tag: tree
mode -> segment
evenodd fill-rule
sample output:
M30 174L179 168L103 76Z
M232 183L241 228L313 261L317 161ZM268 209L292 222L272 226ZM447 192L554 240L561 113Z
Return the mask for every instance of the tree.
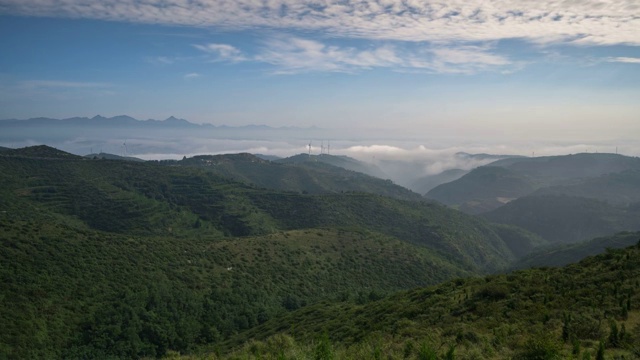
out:
M596 356L596 360L604 360L604 351L605 353L604 341L600 340L598 350Z

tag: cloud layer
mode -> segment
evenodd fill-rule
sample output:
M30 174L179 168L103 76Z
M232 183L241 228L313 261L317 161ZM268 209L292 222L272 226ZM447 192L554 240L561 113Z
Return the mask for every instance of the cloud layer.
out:
M230 45L213 43L192 45L210 56L212 61L227 61L232 62L255 61L274 65L276 74L291 74L310 71L343 72L347 73L376 68L392 68L398 70L421 70L440 73L463 73L468 74L485 70L509 71L520 65L500 55L491 53L491 46L452 45L448 47L438 46L424 46L417 49L407 49L388 44L362 49L354 47L331 45L315 40L283 35L272 37L265 41L254 56L244 55L242 51Z
M435 42L480 42L507 39L522 39L539 43L563 42L578 45L611 45L620 44L640 46L640 3L636 0L541 0L537 1L509 0L482 1L478 0L452 0L442 1L418 0L164 0L0 0L0 14L85 18L176 25L238 29L268 28L273 29L314 30L338 37ZM216 49L224 56L224 49Z

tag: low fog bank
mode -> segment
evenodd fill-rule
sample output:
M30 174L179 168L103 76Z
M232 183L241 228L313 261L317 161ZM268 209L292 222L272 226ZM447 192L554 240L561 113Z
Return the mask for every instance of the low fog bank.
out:
M411 188L419 179L440 174L444 171L455 169L470 170L476 167L488 164L503 156L534 156L563 155L587 152L614 153L631 156L640 155L640 144L634 140L602 143L553 143L549 142L527 143L485 143L465 141L454 142L450 140L420 141L370 139L356 140L322 140L282 139L272 138L267 140L210 138L194 136L137 137L130 134L128 139L103 139L96 137L79 137L72 139L56 139L45 142L40 139L4 140L0 139L0 146L15 148L34 145L46 144L79 155L101 152L124 156L131 156L146 160L178 159L197 155L235 153L244 152L285 157L303 153L309 153L309 143L311 143L311 154L345 155L377 167L396 183ZM490 154L495 156L481 155Z

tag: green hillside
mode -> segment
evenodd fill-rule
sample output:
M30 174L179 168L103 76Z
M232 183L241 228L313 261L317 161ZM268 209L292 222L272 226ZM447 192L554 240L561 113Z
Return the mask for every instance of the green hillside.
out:
M15 149L10 149L7 151L3 152L3 155L22 157L47 158L45 159L79 159L82 157L75 155L71 154L45 145L40 145L38 146L34 146Z
M312 166L316 165L313 163L321 163L331 165L383 179L387 179L388 175L381 169L375 165L360 161L347 156L324 154L317 155L299 154L290 157L276 160L277 163L298 164L302 164Z
M612 173L593 178L581 179L570 184L553 186L540 189L533 193L532 196L547 195L564 195L575 196L594 199L607 202L614 205L625 206L634 203L640 202L640 169L632 169L616 173Z
M141 162L145 160L143 160L135 157L127 156L121 156L113 154L105 153L100 152L102 153L94 153L86 155L83 157L90 159L101 159L114 160L133 161L137 161Z
M616 249L628 247L638 242L640 238L640 232L622 232L612 236L599 237L591 240L568 245L545 247L539 248L516 262L514 268L524 268L548 266L563 266L568 264L577 262L584 258L604 253L608 249Z
M433 199L471 214L478 214L496 209L508 202L524 196L553 194L586 197L621 205L637 202L640 197L640 174L640 159L612 154L590 154L528 158L510 158L496 161L487 166L475 169L457 180L438 186L427 193L426 197Z
M134 358L165 355L170 350L187 353L202 345L219 343L228 337L291 310L323 301L347 300L353 303L365 303L392 291L441 282L451 278L493 271L507 266L515 257L503 239L484 221L433 203L401 200L364 193L314 195L267 190L234 181L198 167L162 165L156 162L131 162L86 159L60 154L49 147L25 150L33 156L0 156L0 280L3 284L0 294L0 358Z
M272 233L276 231L323 227L356 227L378 232L429 248L445 256L454 255L451 259L468 270L491 270L506 265L512 256L502 240L482 221L432 203L396 200L391 198L361 193L310 195L288 192L276 192L241 184L196 167L159 166L155 163L142 163L100 160L56 161L37 158L0 157L0 166L7 170L1 175L8 197L19 197L19 201L31 201L51 211L74 217L94 229L125 234L186 236L207 230L205 235L213 238L225 236L248 236Z
M459 169L449 169L439 174L424 176L420 178L415 180L409 187L411 189L421 194L425 194L434 188L440 185L454 181L460 178L469 172L465 170Z
M498 166L507 168L515 172L542 180L548 186L567 180L576 179L597 177L612 173L617 173L632 169L640 169L640 159L636 157L629 157L617 154L595 153L581 153L572 155L523 158L514 158L499 160L491 164L491 166Z
M301 158L295 157L279 160L275 162L264 160L248 153L242 154L210 155L197 156L186 158L178 162L162 162L171 165L196 166L216 174L259 187L276 190L302 192L312 194L339 193L348 192L363 192L377 194L407 200L420 200L421 196L403 187L394 184L390 181L370 176L358 171L344 169L345 163L360 164L356 160L345 157L339 157L328 155L313 156L310 161L309 155L300 155Z
M549 241L535 234L520 227L511 225L495 223L490 225L495 233L496 232L505 243L511 252L517 259L529 254L537 248L543 247L549 245Z
M437 186L426 194L427 198L433 199L450 206L454 206L467 213L476 214L492 210L501 206L507 202L530 193L536 188L533 181L527 177L501 167L489 166L484 166L475 169L457 180Z
M187 353L199 344L215 343L238 331L250 328L286 311L325 299L335 299L367 302L391 291L433 283L466 273L431 255L428 250L377 234L318 229L212 242L205 239L178 239L171 237L141 237L83 230L64 224L54 217L27 221L4 215L0 222L2 245L0 275L3 286L0 310L0 354L8 358L104 358L108 356L132 358L163 355L168 349Z
M633 359L640 355L640 295L638 291L640 280L640 245L620 250L610 250L603 254L563 268L544 268L519 271L509 274L456 280L432 287L401 292L387 298L364 305L325 302L304 308L269 321L255 328L239 334L225 344L230 353L224 352L222 358L241 359L312 358L405 359Z
M625 208L616 207L597 200L578 197L561 195L546 195L522 197L490 212L482 214L483 217L493 222L512 225L520 227L538 235L551 243L560 244L574 243L626 230L640 230L640 212Z

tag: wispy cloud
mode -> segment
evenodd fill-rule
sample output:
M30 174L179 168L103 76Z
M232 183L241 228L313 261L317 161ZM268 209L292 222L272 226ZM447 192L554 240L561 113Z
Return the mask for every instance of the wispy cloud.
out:
M138 0L3 0L0 6L0 14L86 18L161 24L238 29L256 28L317 30L334 36L409 41L472 42L508 39L523 39L540 43L562 42L575 45L640 45L640 5L637 0L593 0L567 1L545 0L534 1L520 0L449 0L445 2L432 0L324 0L320 2L316 0L212 0L206 1L166 0L160 1Z
M240 58L244 61L251 61L269 64L275 68L273 74L294 74L306 72L335 72L352 73L379 68L385 68L397 71L425 71L439 73L462 73L469 74L481 71L509 71L514 68L514 63L504 56L492 53L492 46L475 46L450 44L446 47L442 45L434 47L420 46L409 46L399 47L387 42L376 47L369 46L364 49L351 46L343 46L292 36L274 36L264 41L255 56L246 56L232 46L223 44L193 45L198 49L209 52L224 53L220 58Z
M632 57L612 57L607 59L608 62L631 63L634 64L640 64L640 58Z
M184 78L188 80L191 79L195 79L201 77L201 74L197 73L189 73L184 75Z
M289 36L272 38L266 41L260 52L255 58L255 60L275 65L278 73L294 73L312 71L353 72L358 70L401 65L402 61L397 55L394 48L390 46L384 46L369 50L360 50L350 47L342 47L324 44L318 41L296 37Z
M242 53L240 50L231 45L225 44L210 43L205 45L198 44L194 44L193 47L208 54L212 56L212 61L221 61L238 62L245 61L246 57Z

